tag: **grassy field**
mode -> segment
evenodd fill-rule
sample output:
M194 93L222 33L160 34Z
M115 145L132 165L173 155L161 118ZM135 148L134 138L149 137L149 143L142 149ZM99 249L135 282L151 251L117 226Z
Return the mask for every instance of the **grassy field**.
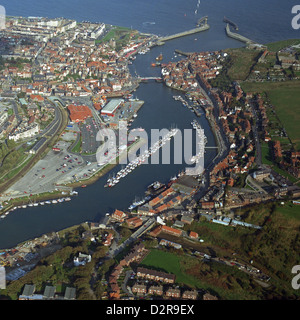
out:
M191 287L195 287L195 279L192 277L184 273L181 267L180 262L180 257L172 253L166 252L159 250L152 250L142 262L143 266L155 268L165 272L175 274L176 276L176 282L180 284L184 284Z
M300 125L299 127L300 119L300 81L289 81L287 82L274 82L254 83L246 82L242 83L242 87L244 91L249 92L261 93L265 93L269 99L271 104L274 105L276 113L287 132L290 138L295 145L296 149L300 149Z
M268 43L267 46L268 50L274 52L276 52L282 49L292 45L296 45L300 44L300 39L287 39L289 40L285 40L272 43Z
M227 71L227 75L232 81L237 80L245 80L248 76L250 72L252 67L256 62L260 54L260 51L255 50L251 50L244 48L239 48L235 49L229 49L225 51L230 55L230 66Z
M277 208L277 212L287 218L291 219L292 222L295 218L295 220L300 221L300 206L295 205L291 202L290 201L284 204L284 205Z
M95 40L96 44L104 43L109 41L112 39L114 39L116 43L116 49L117 51L121 49L123 46L127 45L127 44L130 39L132 33L138 34L137 33L137 31L134 31L129 28L116 26L113 26L109 32L100 40Z
M174 252L168 252L161 250L154 249L149 254L142 262L143 266L154 269L175 274L176 276L176 282L182 286L188 286L192 288L208 290L208 291L222 299L254 299L259 297L259 293L256 292L258 288L247 275L236 268L217 263L210 263L204 262L197 258Z

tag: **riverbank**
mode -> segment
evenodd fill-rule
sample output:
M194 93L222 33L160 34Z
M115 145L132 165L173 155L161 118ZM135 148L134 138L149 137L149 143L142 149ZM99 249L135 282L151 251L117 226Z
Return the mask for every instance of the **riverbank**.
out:
M109 164L95 172L92 176L85 180L81 180L77 182L72 183L65 185L68 187L74 188L78 188L82 186L82 185L86 185L87 186L93 184L97 181L103 176L108 173L119 164L119 162L123 160L127 155L129 151L134 152L136 152L145 142L146 141L142 139L138 139L138 140L128 147L126 151L121 154L121 157L117 157L116 159L116 163L114 164Z

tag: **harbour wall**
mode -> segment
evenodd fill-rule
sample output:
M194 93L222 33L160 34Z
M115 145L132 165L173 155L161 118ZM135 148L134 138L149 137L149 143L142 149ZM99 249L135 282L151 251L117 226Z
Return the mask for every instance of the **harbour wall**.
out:
M226 29L226 34L230 37L234 39L238 40L247 44L253 43L255 42L237 33L232 32L230 29L230 27L228 23L227 22Z
M204 25L200 27L189 30L183 32L168 36L159 38L159 43L171 40L177 38L185 36L196 33L208 30L211 27L207 24Z

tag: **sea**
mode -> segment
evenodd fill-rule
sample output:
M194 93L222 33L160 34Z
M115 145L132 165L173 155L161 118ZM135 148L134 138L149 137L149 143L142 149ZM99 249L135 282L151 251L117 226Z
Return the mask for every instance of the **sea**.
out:
M187 52L211 51L244 46L243 43L227 37L223 20L225 16L237 24L239 28L238 32L246 37L263 44L280 40L300 38L300 30L293 30L291 23L293 18L292 7L298 4L297 1L266 0L150 0L41 0L5 0L0 3L5 9L8 16L42 17L54 18L63 17L83 21L98 22L131 28L144 33L165 36L194 28L199 18L207 16L210 27L208 31L168 41L165 45L153 48L146 55L139 55L130 67L131 72L143 76L160 76L160 70L150 66L161 52L164 58L163 62L177 61L183 58L174 53L176 49ZM135 199L142 199L147 186L157 180L164 183L185 168L185 164L180 165L174 164L167 165L159 164L155 165L144 165L135 170L113 188L103 188L109 173L88 187L76 189L80 193L69 202L46 206L32 207L13 211L4 219L0 219L0 249L11 248L22 242L49 232L55 231L88 221L100 221L108 213L112 213L115 209L126 210ZM148 133L150 129L161 129L175 126L182 130L191 128L190 122L197 116L172 98L179 93L161 83L149 82L141 84L133 96L145 101L132 127L144 127ZM204 114L198 120L203 128L208 139L208 146L215 146L215 140ZM217 152L213 149L209 149L205 154L205 165L209 164Z

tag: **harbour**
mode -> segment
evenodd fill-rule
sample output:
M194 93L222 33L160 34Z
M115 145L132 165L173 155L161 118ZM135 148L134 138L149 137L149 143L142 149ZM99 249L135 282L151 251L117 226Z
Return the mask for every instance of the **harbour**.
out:
M102 219L106 212L112 212L116 207L125 210L131 205L135 197L143 198L145 190L155 179L165 183L177 172L184 169L185 165L173 165L166 166L159 165L151 166L140 166L139 170L135 170L123 180L118 183L113 189L103 188L109 176L108 173L93 184L79 190L79 194L70 201L54 205L34 206L23 209L16 209L0 222L0 248L9 248L21 242L52 231L62 229L86 221L98 221ZM178 48L185 52L212 50L242 46L235 39L227 37L224 32L223 21L224 13L239 24L241 31L245 28L249 28L256 36L255 40L262 43L275 41L279 38L290 38L295 36L288 27L283 27L285 20L289 20L290 14L280 14L277 24L272 26L275 36L270 36L268 29L268 18L263 13L269 10L274 15L279 9L269 5L270 1L254 1L248 7L243 18L236 16L237 11L244 8L244 4L236 3L232 8L225 2L216 7L211 3L202 3L198 11L205 10L214 20L209 32L199 33L198 41L194 41L193 35L178 38L167 42L161 47L154 47L146 54L138 55L130 67L142 76L159 76L159 68L150 68L152 63L162 50L165 61L180 60L181 57L174 58L174 50ZM19 6L19 1L3 1L9 15L20 16L48 16L52 17L65 16L80 20L103 21L110 24L119 25L135 28L143 32L160 35L176 33L183 29L190 30L196 22L190 18L192 14L194 19L194 5L186 2L180 10L169 1L162 3L162 9L160 13L156 13L156 8L147 3L147 8L136 17L134 8L139 4L134 2L129 6L123 1L106 4L95 4L95 10L90 11L87 17L84 13L86 4L82 3L73 7L68 6L64 9L57 0L50 3L34 0L28 5ZM179 105L175 105L172 96L177 93L173 90L153 81L146 83L141 83L137 91L138 96L146 102L133 124L137 127L142 127L146 130L153 128L167 128L172 123L176 123L179 129L189 128L192 120L197 116ZM207 119L202 116L199 120L205 131L209 145L215 145L216 141ZM205 166L211 168L216 152L208 149L205 158ZM156 24L143 24L143 22L152 20L155 15ZM254 27L251 21L255 12L257 22ZM184 17L185 10L192 13ZM240 20L243 19L243 27Z

